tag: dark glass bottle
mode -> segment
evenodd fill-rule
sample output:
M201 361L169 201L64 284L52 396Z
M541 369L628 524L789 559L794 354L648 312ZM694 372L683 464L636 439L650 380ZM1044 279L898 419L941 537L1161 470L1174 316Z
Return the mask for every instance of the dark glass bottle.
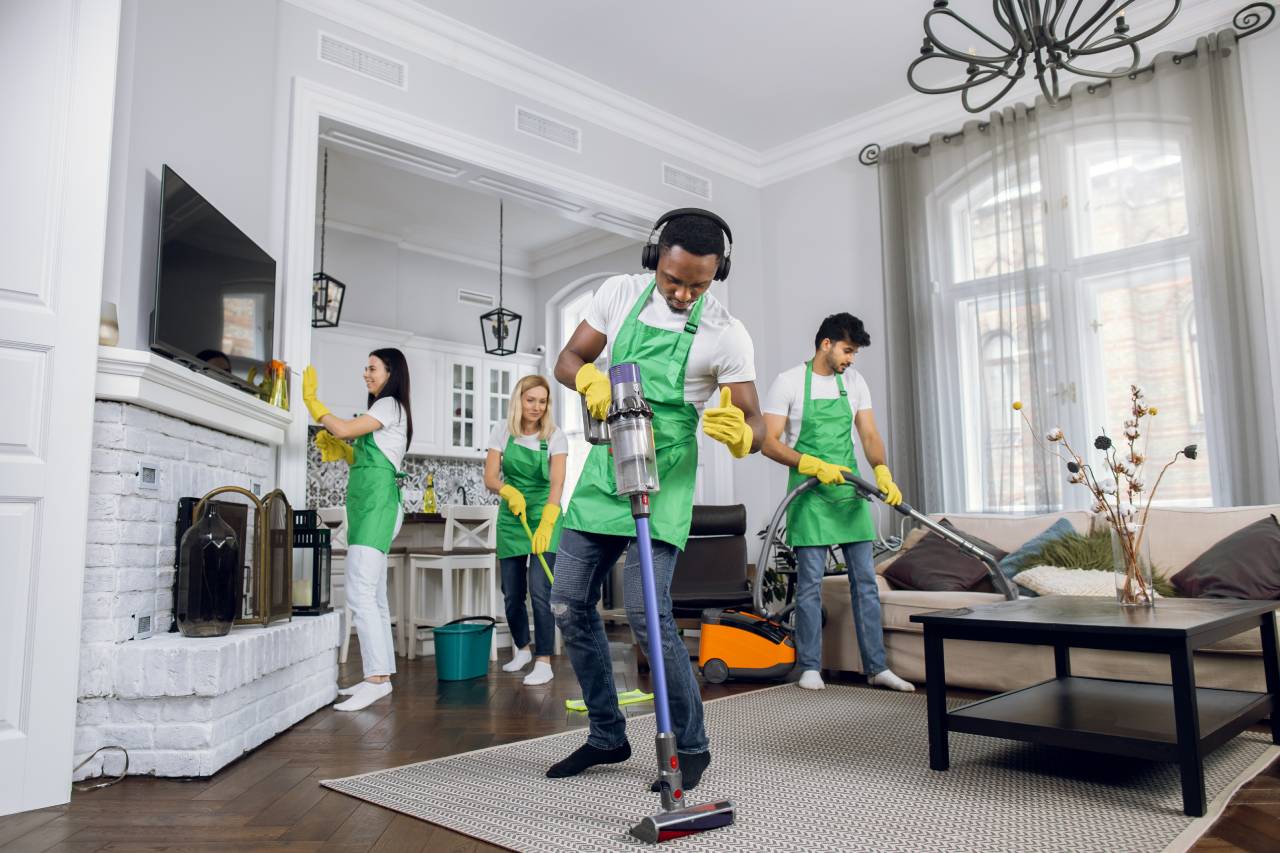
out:
M215 505L211 500L206 505L205 514L186 531L180 542L177 593L175 604L175 619L182 634L188 637L222 636L229 633L238 614L240 601L239 543L233 529L221 518Z

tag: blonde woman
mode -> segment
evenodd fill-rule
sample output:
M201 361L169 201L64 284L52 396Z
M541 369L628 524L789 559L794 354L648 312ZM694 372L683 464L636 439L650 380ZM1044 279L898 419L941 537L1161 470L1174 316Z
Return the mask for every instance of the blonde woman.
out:
M523 680L525 685L540 685L554 678L550 662L554 649L555 623L549 607L551 579L536 555L541 554L549 569L553 568L560 532L558 521L568 450L567 436L553 422L549 383L542 375L528 375L518 381L511 398L507 421L495 427L489 439L484 478L486 488L502 497L505 507L498 512L497 543L506 615L514 650L512 660L502 666L504 671L517 672L536 657L534 668ZM525 602L527 594L532 596L535 648L531 653L528 619Z

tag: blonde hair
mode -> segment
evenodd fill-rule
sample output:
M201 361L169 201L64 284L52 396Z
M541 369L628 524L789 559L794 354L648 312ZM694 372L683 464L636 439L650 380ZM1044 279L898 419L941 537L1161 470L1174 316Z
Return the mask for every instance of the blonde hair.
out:
M547 405L538 423L538 439L548 441L557 428L552 413L552 402L554 398L551 388L546 378L537 374L530 374L523 377L518 381L512 393L508 408L508 426L509 434L515 437L522 435L521 427L523 418L522 397L531 388L540 387L546 389L548 394Z

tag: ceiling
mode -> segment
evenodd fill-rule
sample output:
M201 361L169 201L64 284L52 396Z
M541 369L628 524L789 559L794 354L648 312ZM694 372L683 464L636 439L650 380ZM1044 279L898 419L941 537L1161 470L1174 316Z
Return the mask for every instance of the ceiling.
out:
M417 0L425 6L750 148L763 151L909 94L904 69L918 49L922 35L921 14L931 6L929 0L790 0L785 4L745 0L536 0Z
M673 0L414 0L417 6L446 17L683 120L769 159L772 151L881 108L927 107L935 97L914 92L906 81L907 66L919 55L925 14L935 5L931 0ZM1186 40L1178 22L1186 23L1197 36L1213 22L1223 23L1242 3L1231 0L1197 0L1183 3L1178 19L1162 37ZM1000 33L989 0L952 0L949 8L987 35ZM955 48L990 52L979 35L945 16L935 21L935 35ZM1135 0L1125 8L1128 21L1135 32L1164 18L1174 0ZM964 75L953 62L935 62L924 65L921 82L936 86L958 82ZM1081 63L1087 67L1113 67L1128 60L1112 52ZM1082 15L1093 15L1105 0L1082 0ZM955 111L956 95L936 102L945 114Z
M328 121L322 129L321 150L317 165L317 217L319 221L325 150L329 157L326 219L330 227L396 242L406 248L453 256L497 267L499 195L504 198L504 262L509 272L543 275L561 266L639 242L635 237L624 237L573 219L543 204L530 204L510 194L471 185L479 173L472 167ZM424 162L459 170L455 177L434 177L421 166Z

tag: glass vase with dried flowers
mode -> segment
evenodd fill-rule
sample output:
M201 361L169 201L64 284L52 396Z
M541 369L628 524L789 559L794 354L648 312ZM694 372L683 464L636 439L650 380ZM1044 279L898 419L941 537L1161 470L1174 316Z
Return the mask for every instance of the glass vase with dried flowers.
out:
M1143 474L1146 442L1139 451L1139 440L1149 434L1143 421L1158 414L1157 407L1147 405L1142 389L1136 385L1130 385L1131 417L1124 421L1121 440L1114 440L1104 431L1094 438L1093 448L1102 454L1102 477L1070 444L1060 428L1051 429L1043 435L1042 448L1065 463L1070 483L1086 486L1094 496L1093 513L1104 518L1110 527L1115 565L1117 599L1122 606L1154 607L1155 595L1148 543L1145 538L1146 523L1152 502L1165 472L1182 457L1195 461L1198 445L1190 444L1175 452L1172 459L1163 466L1153 485L1148 489ZM1021 403L1015 401L1011 407L1019 413L1038 443L1042 435L1034 428Z

